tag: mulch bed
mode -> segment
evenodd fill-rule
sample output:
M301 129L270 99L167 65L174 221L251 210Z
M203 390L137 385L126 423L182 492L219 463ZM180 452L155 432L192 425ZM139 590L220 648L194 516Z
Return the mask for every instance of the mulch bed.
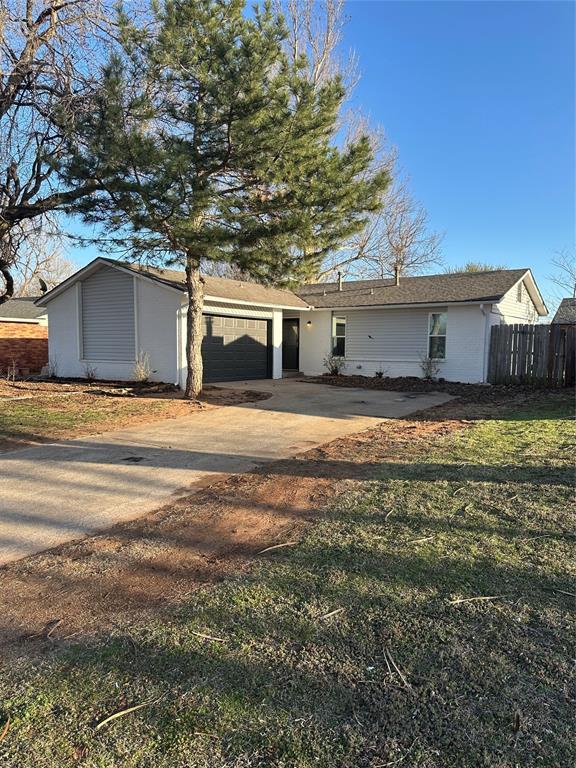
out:
M327 374L321 376L305 378L306 382L325 384L341 387L362 388L377 390L414 392L422 393L443 392L468 402L485 403L492 403L524 396L536 395L543 390L533 385L521 385L517 384L505 385L473 384L446 381L442 379L436 380L427 380L415 377L368 377L360 375L347 375L335 376Z

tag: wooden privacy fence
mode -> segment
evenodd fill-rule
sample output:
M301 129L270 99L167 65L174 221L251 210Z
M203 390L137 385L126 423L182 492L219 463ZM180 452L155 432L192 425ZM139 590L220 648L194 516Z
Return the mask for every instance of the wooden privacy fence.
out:
M491 333L488 373L488 382L495 384L530 383L552 386L574 386L576 376L576 325L537 325L515 324L492 326Z

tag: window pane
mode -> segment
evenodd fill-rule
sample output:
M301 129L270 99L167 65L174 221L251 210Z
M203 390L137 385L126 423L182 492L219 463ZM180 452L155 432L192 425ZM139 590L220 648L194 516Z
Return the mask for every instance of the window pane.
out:
M435 313L430 315L430 327L429 331L430 335L445 335L446 333L447 317L446 313Z
M431 336L429 340L429 357L435 359L445 359L446 340L445 336Z
M345 337L334 337L333 340L333 353L334 355L343 357L345 354Z
M337 320L335 327L335 336L340 337L344 337L345 335L345 331L346 327L345 322L340 321L342 320Z

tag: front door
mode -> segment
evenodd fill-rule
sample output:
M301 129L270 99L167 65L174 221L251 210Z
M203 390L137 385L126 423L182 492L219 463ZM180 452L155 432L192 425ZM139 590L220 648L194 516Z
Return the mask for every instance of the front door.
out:
M291 319L283 319L282 366L284 370L299 370L299 319L295 318Z

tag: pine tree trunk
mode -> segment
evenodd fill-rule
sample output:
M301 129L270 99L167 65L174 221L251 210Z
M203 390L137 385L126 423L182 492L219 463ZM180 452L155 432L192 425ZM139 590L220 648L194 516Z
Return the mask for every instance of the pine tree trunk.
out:
M202 317L204 300L203 283L201 278L198 259L189 254L186 263L186 284L188 299L186 345L187 369L187 378L184 396L188 399L196 399L202 390L203 366L201 351L203 332L203 322Z

